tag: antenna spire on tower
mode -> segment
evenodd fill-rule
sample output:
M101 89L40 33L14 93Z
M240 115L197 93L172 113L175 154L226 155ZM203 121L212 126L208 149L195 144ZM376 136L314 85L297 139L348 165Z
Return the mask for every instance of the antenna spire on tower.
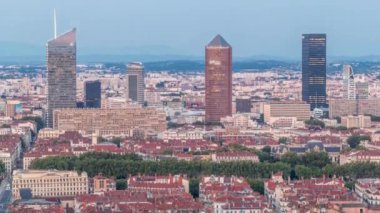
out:
M58 38L57 37L57 23L56 14L56 10L54 7L54 39Z

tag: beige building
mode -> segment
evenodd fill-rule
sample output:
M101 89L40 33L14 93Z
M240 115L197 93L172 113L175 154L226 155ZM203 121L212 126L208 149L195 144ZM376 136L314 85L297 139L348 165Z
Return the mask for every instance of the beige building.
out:
M75 171L68 171L46 170L17 170L13 172L12 189L13 199L20 199L20 189L27 188L31 190L33 197L61 197L74 196L88 193L88 177L86 171L79 174Z
M58 109L54 111L54 129L69 131L84 131L85 134L90 134L98 130L101 135L118 135L120 134L129 135L133 134L133 130L140 129L147 133L150 132L158 133L166 130L166 115L164 111L153 108L130 107L123 109L97 109L93 108L81 109Z
M367 99L349 100L337 99L335 100L329 100L329 118L333 118L351 115L363 115L367 114L376 115L380 115L380 106L380 99L371 99L365 100Z
M6 101L5 111L5 115L8 117L14 117L16 114L16 105L20 104L20 102L19 101L9 100L11 101Z
M112 109L117 109L126 108L128 107L128 103L126 99L122 97L109 97L107 98L103 98L101 102L101 108Z
M363 179L358 179L356 183L355 184L355 192L358 197L362 200L367 202L370 205L380 205L380 179L374 178L367 178Z
M59 136L60 135L64 133L64 131L54 129L50 128L43 128L45 129L41 129L38 133L38 137L39 139L52 138L58 138Z
M310 118L310 104L302 103L294 103L289 102L280 103L282 102L277 102L275 103L265 103L263 107L264 115L264 120L267 124L268 123L270 122L271 118L278 117L296 117L298 121L302 121L309 120Z
M371 117L369 116L362 116L364 115L355 116L349 115L351 116L347 116L341 117L341 122L342 126L346 127L347 128L370 128L371 126Z

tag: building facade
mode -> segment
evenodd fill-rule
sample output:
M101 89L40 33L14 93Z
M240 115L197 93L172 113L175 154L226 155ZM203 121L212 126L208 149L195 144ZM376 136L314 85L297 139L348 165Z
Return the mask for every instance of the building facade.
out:
M264 121L268 124L271 120L271 118L288 117L296 117L298 121L302 121L309 120L311 115L310 110L310 104L302 103L297 103L285 102L283 103L280 102L276 103L265 103L263 107L264 111Z
M252 108L251 99L249 97L246 97L242 98L236 98L236 112L239 113L247 113L251 112L251 106Z
M380 115L380 103L380 99L362 99L350 100L336 99L332 99L334 100L329 100L329 116L330 118L334 118L343 116L356 115L364 115L368 114L375 115Z
M132 101L137 102L140 104L144 104L144 92L145 88L144 77L144 67L142 63L140 62L132 62L127 65L126 90L127 100L131 100Z
M59 108L76 108L76 29L74 29L58 37L51 40L47 44L47 108L46 123L47 127L53 127L53 110Z
M69 131L82 131L88 134L94 133L97 129L101 135L117 135L121 134L128 135L132 134L133 130L139 129L144 131L145 133L149 132L158 133L163 132L166 128L166 115L163 111L152 108L132 107L121 109L58 109L54 111L54 129Z
M371 118L370 116L358 115L360 116L355 116L349 115L351 116L345 116L341 117L341 125L349 129L350 128L370 128L371 126Z
M7 100L5 106L5 116L10 117L14 117L16 114L16 109L17 105L20 105L20 102L18 101L11 100Z
M368 82L364 81L359 81L358 83L357 81L355 85L356 89L356 98L359 99L368 99L369 95L369 86Z
M362 179L358 179L355 184L355 192L358 197L363 201L370 205L376 206L380 205L380 179L376 178L364 178Z
M218 34L205 48L205 94L205 118L206 122L219 122L221 117L230 116L232 113L232 47Z
M100 108L101 106L101 82L98 80L94 80L96 81L86 81L85 84L85 107L88 108Z
M326 105L326 34L303 34L302 39L302 100L310 104L311 109L325 107Z
M24 189L27 188L31 190L33 197L61 197L74 196L88 193L88 179L86 171L79 174L75 171L68 171L46 170L17 170L13 172L12 189L13 199L20 199L20 189Z

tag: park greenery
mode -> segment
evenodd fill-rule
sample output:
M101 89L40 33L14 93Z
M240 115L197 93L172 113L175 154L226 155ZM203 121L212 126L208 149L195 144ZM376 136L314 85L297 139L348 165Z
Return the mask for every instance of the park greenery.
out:
M188 176L190 180L190 191L193 196L198 196L199 192L199 183L200 177L208 175L232 175L245 177L254 190L263 193L263 180L270 178L271 174L282 171L284 178L298 179L327 176L325 177L341 176L349 183L359 178L380 178L380 164L367 162L351 163L343 165L339 165L331 163L327 153L323 152L310 152L302 155L298 155L294 153L287 153L280 158L275 157L266 152L269 150L260 151L246 148L246 151L254 151L264 156L259 163L247 161L227 162L218 163L209 161L181 161L177 160L145 161L135 154L128 154L122 155L103 153L87 153L80 156L59 156L33 160L30 169L39 169L75 170L79 172L85 171L91 177L101 173L109 177L113 177L117 178L117 189L124 189L127 187L126 178L131 175L156 175L183 174ZM239 146L235 146L236 149L243 149Z

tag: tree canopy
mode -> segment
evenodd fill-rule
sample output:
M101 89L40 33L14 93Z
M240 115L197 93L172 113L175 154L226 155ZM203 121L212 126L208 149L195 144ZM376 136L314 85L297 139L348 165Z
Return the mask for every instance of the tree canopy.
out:
M365 140L371 141L371 137L368 135L364 135L354 134L356 135L352 135L347 139L347 143L350 147L354 149L358 147L359 144L360 146L361 141L367 141Z

